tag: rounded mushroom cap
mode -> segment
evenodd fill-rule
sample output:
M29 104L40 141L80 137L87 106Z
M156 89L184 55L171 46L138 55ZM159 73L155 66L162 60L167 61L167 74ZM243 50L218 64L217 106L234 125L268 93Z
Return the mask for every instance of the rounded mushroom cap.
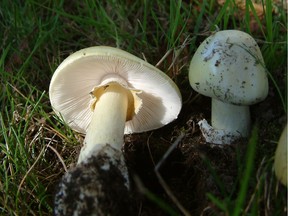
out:
M254 104L265 99L268 93L268 81L263 58L260 50L256 42L251 36L244 32L236 30L224 30L216 33L204 40L195 53L191 61L189 71L189 80L191 85L194 90L206 96L221 100L221 101L237 105L249 105Z
M177 86L167 75L150 64L135 56L122 50L115 48L103 46L98 46L82 49L72 54L63 61L56 70L52 78L49 89L49 96L53 110L73 129L82 133L86 133L88 127L92 117L91 100L91 91L97 87L102 86L110 82L117 82L123 86L136 92L142 103L132 118L126 122L124 134L136 132L141 132L159 128L177 118L182 106L181 95Z

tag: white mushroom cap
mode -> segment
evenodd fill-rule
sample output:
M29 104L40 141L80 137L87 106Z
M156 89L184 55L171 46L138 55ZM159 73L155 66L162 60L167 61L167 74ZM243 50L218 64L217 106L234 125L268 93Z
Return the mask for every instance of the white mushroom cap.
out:
M248 34L244 32L236 30L224 30L216 33L207 38L199 47L195 53L192 59L189 70L189 80L191 85L194 90L204 95L229 103L237 105L249 105L254 104L265 99L268 93L268 81L263 58L260 50L255 40Z
M116 48L100 46L83 49L78 51L66 58L58 67L53 76L50 84L49 93L51 104L55 112L62 117L67 124L73 129L85 134L91 120L92 114L91 103L93 107L94 100L89 93L96 91L94 90L111 82L116 82L131 90L134 98L139 98L139 101L134 103L134 115L126 122L124 133L141 132L155 129L167 124L177 118L182 106L181 95L177 86L168 76L153 66L139 58L122 50Z

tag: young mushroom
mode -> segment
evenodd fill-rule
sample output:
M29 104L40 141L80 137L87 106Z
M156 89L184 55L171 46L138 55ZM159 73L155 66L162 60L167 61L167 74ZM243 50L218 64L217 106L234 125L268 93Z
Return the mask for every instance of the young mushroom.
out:
M107 161L100 166L102 170L109 171L112 166L116 167L122 174L126 181L125 186L129 188L128 172L125 163L121 150L124 134L129 134L135 132L141 132L156 129L161 127L176 119L180 111L182 105L180 92L175 83L165 74L153 66L139 58L122 50L116 48L101 46L96 46L80 50L71 55L62 62L57 69L54 74L51 81L49 91L50 100L54 111L74 130L86 134L84 144L81 150L78 160L78 167L87 164L90 159L94 157L103 157ZM68 193L65 189L61 194Z
M224 30L215 33L203 41L195 53L191 61L189 69L189 80L193 89L201 94L212 98L212 107L211 116L212 128L204 118L198 123L203 135L207 142L218 144L229 144L241 137L248 137L250 130L250 116L249 105L257 103L265 99L268 93L268 81L263 58L259 47L254 39L248 34L244 32L236 30Z
M286 125L282 133L278 142L277 148L276 148L274 164L275 172L276 176L283 185L287 186L287 125Z

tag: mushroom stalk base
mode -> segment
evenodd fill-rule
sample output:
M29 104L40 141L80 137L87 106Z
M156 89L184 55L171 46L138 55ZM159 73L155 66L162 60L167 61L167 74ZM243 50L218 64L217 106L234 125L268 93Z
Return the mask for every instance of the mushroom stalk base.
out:
M55 196L54 205L54 216L89 215L94 215L98 216L107 215L131 215L131 196L128 185L129 183L127 177L128 173L122 152L114 148L109 145L105 145L97 155L89 158L68 171L61 180L57 188L57 192ZM113 152L113 160L111 160L110 152Z
M121 151L121 149L123 142L123 138L126 119L128 104L128 99L127 90L118 84L112 83L114 84L108 84L103 93L97 101L95 108L93 113L92 120L88 128L86 136L84 141L84 145L81 150L78 160L78 164L90 157L90 156L95 155L107 144L111 145L114 148Z
M249 135L250 127L250 112L248 106L238 106L221 102L221 101L212 98L212 114L211 119L212 125L211 127L205 119L198 122L202 134L207 142L215 144L230 144L236 140L242 137L246 137Z
M239 134L235 133L228 132L224 130L218 130L214 128L210 125L208 123L204 118L203 120L199 121L198 124L202 133L203 137L205 138L206 142L214 144L230 144L239 138Z

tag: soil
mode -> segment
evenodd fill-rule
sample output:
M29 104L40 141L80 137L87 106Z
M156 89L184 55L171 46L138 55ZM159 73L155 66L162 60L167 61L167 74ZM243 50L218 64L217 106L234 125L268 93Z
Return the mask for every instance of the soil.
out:
M142 183L146 188L175 209L180 213L176 205L167 194L156 175L154 169L158 162L161 161L163 156L180 134L184 131L185 135L180 141L177 146L165 160L159 170L159 172L171 191L185 209L193 215L199 215L205 211L216 213L217 209L207 209L209 202L206 197L206 193L211 193L220 198L224 198L226 192L232 190L236 181L237 175L237 157L236 153L239 149L242 153L247 143L245 139L231 145L220 146L206 143L197 124L197 122L205 116L209 117L209 99L205 98L185 104L178 119L170 125L151 133L132 135L126 136L124 150L126 158L126 162L132 177L136 175L141 179ZM141 205L141 215L168 215L158 205L144 197L138 201L139 209ZM225 187L224 192L218 186L215 178L220 178ZM197 105L200 101L203 107L200 111ZM136 182L133 188L137 191L139 186Z
M96 174L97 184L105 189L105 199L110 202L102 202L102 209L109 209L103 215L110 213L110 215L136 215L143 216L186 215L201 215L226 215L208 198L207 194L211 194L219 200L227 199L236 200L242 179L238 172L245 167L245 161L248 139L241 139L230 145L215 145L206 143L197 124L198 121L204 118L210 121L211 99L195 93L190 86L186 77L179 86L183 99L183 107L177 119L173 122L157 130L149 132L128 135L124 136L125 142L123 152L130 176L131 182L131 188L130 192L116 183L122 179L117 175L117 167L114 167L116 171L104 175ZM250 107L252 124L258 126L259 138L257 145L254 168L251 186L248 192L248 197L252 196L255 191L255 178L263 167L263 160L273 158L277 141L287 120L275 89L271 86L268 97L262 102ZM275 197L268 196L261 198L259 206L263 206L263 214L268 215L276 208L285 208L286 201L282 200L278 207L274 205L272 201L279 202ZM265 171L266 184L269 185L275 177L271 167ZM89 169L100 168L94 160ZM175 146L167 157L163 158L171 146ZM285 190L284 186L278 185L278 190ZM268 210L266 206L266 202L272 202ZM77 168L72 168L72 172L78 173ZM92 186L96 183L92 181L89 185ZM155 166L160 167L155 172Z
M183 98L191 98L188 100L184 101L182 110L177 120L162 128L152 132L131 135L127 135L125 139L124 154L131 177L133 184L133 188L137 212L134 213L141 216L152 215L167 215L167 212L147 195L147 190L164 202L168 206L172 207L177 216L185 214L179 208L179 204L192 215L222 215L219 210L207 197L207 193L212 194L221 200L229 196L232 200L236 198L241 179L238 179L240 166L245 165L245 158L248 139L241 139L230 145L215 145L206 143L197 124L199 120L204 118L209 121L210 117L210 99L193 92L187 80L184 80L181 89ZM277 140L286 122L286 117L284 112L280 106L271 106L271 104L280 104L272 87L266 100L250 108L253 125L257 124L259 133L259 143L256 151L255 170L259 169L261 160L265 157L273 157L276 146L275 144L271 145L271 139ZM179 136L184 133L184 135L168 157L163 159L163 156ZM160 160L162 164L159 170L159 173L165 182L168 187L165 187L156 174L155 169ZM173 200L167 193L172 193L178 201ZM273 179L273 172L269 172L268 178ZM278 125L272 132L271 125ZM250 195L252 194L253 188L251 188ZM145 189L143 193L143 186Z

